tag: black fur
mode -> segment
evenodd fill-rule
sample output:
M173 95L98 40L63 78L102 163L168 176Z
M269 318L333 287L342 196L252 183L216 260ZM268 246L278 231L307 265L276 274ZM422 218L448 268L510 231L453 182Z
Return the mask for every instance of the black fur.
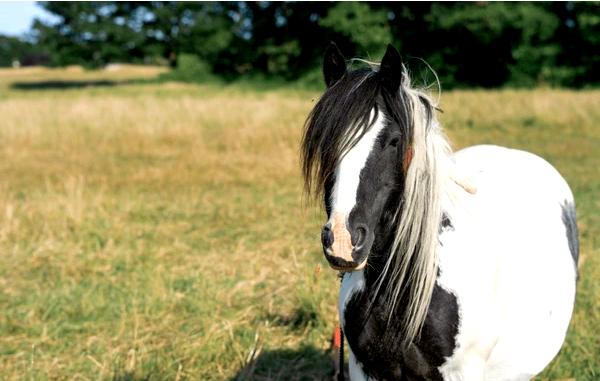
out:
M388 44L386 51L380 65L380 73L382 81L384 85L390 93L395 93L399 89L402 77L402 73L399 69L402 65L400 54L392 45Z
M374 123L379 113L383 108L391 122L397 125L400 137L398 149L402 152L412 140L411 106L401 88L391 92L385 82L386 74L366 67L344 72L342 77L327 89L308 116L301 144L301 159L306 191L317 196L326 191L326 184L331 178L344 153L355 145ZM428 116L432 114L434 108L427 103ZM395 68L399 76L403 68ZM324 67L324 71L332 70Z
M566 233L568 241L570 251L576 268L577 268L579 253L579 248L578 229L576 221L576 215L575 206L573 202L565 201L562 206L562 220L566 228Z
M364 291L354 294L346 306L345 315L345 332L349 345L366 374L378 380L442 380L437 368L443 364L445 357L451 356L456 345L455 338L458 332L459 314L456 297L436 285L433 292L428 314L424 323L420 338L406 348L401 347L400 336L403 306L407 304L406 296L398 301L391 321L388 323L389 305L386 300L374 294L376 283L387 260L393 241L396 223L395 212L403 191L404 174L397 170L399 159L393 160L389 151L389 144L397 127L391 122L382 132L363 170L357 196L357 207L350 213L349 224L352 232L352 227L359 222L366 223L372 226L373 244L370 248L368 266L364 271L365 279ZM440 228L448 234L452 234L453 227L449 218L445 213ZM407 284L402 288L410 290L411 284ZM385 289L388 284L384 282L380 288ZM366 174L377 174L370 177Z
M441 226L440 232L449 231L453 231L454 229L452 222L449 217L446 213L443 213L442 217Z
M302 166L306 188L307 192L314 192L316 196L325 190L325 185L331 178L341 158L343 152L354 145L372 125L375 120L370 111L376 108L380 86L372 70L365 68L348 72L334 85L326 90L307 118L304 134L301 146ZM357 82L362 82L361 86L356 87Z
M390 120L379 136L361 173L361 179L357 191L357 203L348 216L348 228L352 236L359 235L358 230L362 228L363 241L360 250L355 249L352 255L357 263L361 262L371 253L374 242L387 243L391 238L384 237L390 232L382 232L377 226L384 226L389 227L395 225L395 214L401 201L404 188L404 174L402 170L402 157L404 152L401 126Z
M369 376L379 380L443 380L437 368L443 364L446 358L452 355L456 345L455 338L458 332L459 315L456 297L436 285L433 292L431 304L419 339L405 349L400 344L400 340L395 336L395 331L387 326L388 308L376 302L370 310L366 308L370 302L369 292L365 291L354 294L346 306L344 331L350 347L365 373Z

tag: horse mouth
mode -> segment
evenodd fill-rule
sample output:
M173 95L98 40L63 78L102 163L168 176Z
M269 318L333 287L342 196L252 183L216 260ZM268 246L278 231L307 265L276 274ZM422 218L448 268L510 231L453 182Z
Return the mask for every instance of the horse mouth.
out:
M354 261L349 261L341 257L334 255L333 251L330 247L324 250L325 256L331 268L338 271L345 272L350 272L355 271L362 270L366 265L367 260L365 258L362 262L358 263Z

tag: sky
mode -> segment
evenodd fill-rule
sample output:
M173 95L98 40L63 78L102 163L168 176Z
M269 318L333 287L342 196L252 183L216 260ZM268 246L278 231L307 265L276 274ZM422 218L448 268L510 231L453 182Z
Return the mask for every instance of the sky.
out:
M53 16L46 12L33 1L0 1L0 34L15 36L20 36L29 31L31 25L35 17L38 17L44 20L51 20Z

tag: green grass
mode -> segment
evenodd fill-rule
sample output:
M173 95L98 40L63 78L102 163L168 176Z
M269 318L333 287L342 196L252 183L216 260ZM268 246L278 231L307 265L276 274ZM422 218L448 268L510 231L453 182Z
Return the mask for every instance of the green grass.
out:
M298 158L298 141L303 120L319 94L289 89L253 91L246 87L199 86L174 83L128 82L131 78L152 78L161 70L127 68L114 72L80 72L76 70L0 71L0 316L0 379L13 380L81 379L86 380L226 380L237 379L278 380L321 380L330 377L329 339L335 324L338 278L326 265L319 246L319 228L324 216L317 208L303 206ZM456 148L478 143L493 143L526 149L545 157L558 168L572 186L577 201L583 263L575 313L564 349L539 379L600 379L600 289L596 280L600 275L600 175L600 91L572 91L544 89L532 91L460 91L443 93L441 118ZM74 87L43 86L56 79L85 81ZM15 82L33 82L42 86L14 87ZM96 83L98 78L115 84Z

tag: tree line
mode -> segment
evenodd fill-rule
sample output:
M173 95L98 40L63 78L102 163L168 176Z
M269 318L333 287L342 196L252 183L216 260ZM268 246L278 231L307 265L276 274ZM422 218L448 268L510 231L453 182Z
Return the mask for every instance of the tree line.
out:
M577 87L594 86L600 82L600 2L562 2L520 3L488 2L462 3L332 2L241 2L40 2L40 6L56 17L54 22L35 20L26 40L0 36L0 65L7 66L16 60L58 66L76 64L97 68L112 62L127 63L168 64L174 67L189 68L199 79L213 77L229 80L249 77L267 80L320 82L320 64L322 52L330 41L335 41L346 56L378 60L389 42L400 50L406 64L426 81L429 66L435 70L444 87L496 87L505 85L519 87L542 85Z

